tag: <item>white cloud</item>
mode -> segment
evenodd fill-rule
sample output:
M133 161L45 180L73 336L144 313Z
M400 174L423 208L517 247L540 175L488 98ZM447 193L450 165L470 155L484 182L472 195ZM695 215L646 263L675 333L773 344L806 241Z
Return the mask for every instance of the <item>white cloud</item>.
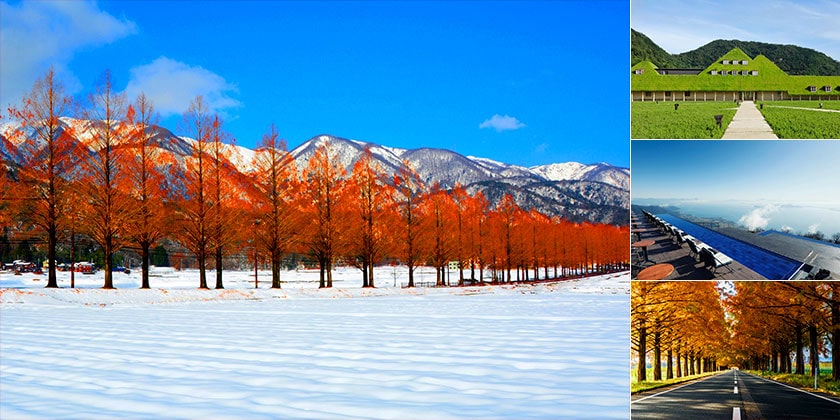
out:
M751 230L764 229L766 228L770 220L770 216L779 210L778 206L771 204L769 204L762 207L755 208L740 218L738 222Z
M781 232L790 233L794 230L793 229L792 227L788 225L785 225L780 228Z
M491 118L486 120L479 125L479 128L492 128L499 132L509 130L516 130L525 127L526 125L520 122L517 118L506 115L502 116L495 114Z
M815 234L813 233L817 233L818 230L820 225L819 223L817 223L810 225L808 228L808 233Z
M24 1L17 5L11 5L5 2L0 3L0 87L0 107L19 103L23 95L29 91L37 78L42 77L50 66L55 67L57 76L64 82L69 95L79 91L82 85L67 67L76 52L83 48L107 44L137 32L133 22L115 17L99 9L94 1Z
M215 112L224 115L225 110L241 107L241 102L231 97L232 93L238 93L236 86L226 81L223 77L200 66L193 66L161 56L149 64L134 67L130 71L130 80L125 91L129 98L133 98L143 92L153 102L157 111L164 117L185 112L191 102L198 94L203 96L211 112Z

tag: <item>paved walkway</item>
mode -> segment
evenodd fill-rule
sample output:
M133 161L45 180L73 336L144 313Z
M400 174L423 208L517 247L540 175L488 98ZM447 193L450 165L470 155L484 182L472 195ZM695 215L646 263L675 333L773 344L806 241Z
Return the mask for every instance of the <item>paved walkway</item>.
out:
M722 136L722 139L778 139L763 117L753 101L744 101L737 110L733 119Z

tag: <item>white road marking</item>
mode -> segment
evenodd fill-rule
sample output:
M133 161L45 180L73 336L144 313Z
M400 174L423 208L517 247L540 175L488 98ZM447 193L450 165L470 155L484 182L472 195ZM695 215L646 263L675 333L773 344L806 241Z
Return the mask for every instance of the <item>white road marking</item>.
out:
M739 407L734 407L733 409L732 420L741 420L741 416L740 409Z
M805 393L812 396L840 405L840 401L829 398L816 394L800 389L793 387L783 383L768 379L753 375L750 374L750 376L772 383L777 384L790 389Z
M713 375L682 385L672 389L668 390L652 395L648 396L632 401L631 400L631 404L635 403L667 393L673 391L677 390L684 387L704 381L711 378L714 378L719 375Z
M734 394L738 394L738 388L736 385L734 388Z

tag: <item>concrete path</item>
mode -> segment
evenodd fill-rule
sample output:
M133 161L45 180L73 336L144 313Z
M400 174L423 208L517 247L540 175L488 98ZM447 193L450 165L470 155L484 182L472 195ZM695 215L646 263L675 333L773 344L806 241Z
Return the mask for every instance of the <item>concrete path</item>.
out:
M722 139L778 139L763 117L753 101L744 101L737 110L733 119L722 136Z

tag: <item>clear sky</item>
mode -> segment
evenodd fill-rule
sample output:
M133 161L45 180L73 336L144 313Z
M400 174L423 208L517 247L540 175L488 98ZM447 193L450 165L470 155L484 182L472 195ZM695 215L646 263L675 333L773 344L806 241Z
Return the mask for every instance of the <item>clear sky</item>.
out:
M838 175L838 157L840 153L840 142L827 140L814 141L711 141L690 140L686 141L632 141L632 201L644 199L662 199L664 203L673 199L725 203L771 204L807 204L840 208L840 179Z
M834 0L633 0L631 6L631 27L643 33L668 52L676 54L695 49L717 39L734 39L783 44L793 44L823 52L836 60L840 60L840 1Z
M625 71L629 54L629 3L625 0L497 1L364 2L220 1L58 1L2 1L0 13L0 104L14 104L52 64L73 94L83 98L106 68L111 71L116 87L134 96L143 90L155 103L163 126L180 133L181 115L194 95L203 94L241 145L253 148L272 122L292 148L312 137L324 133L403 148L438 147L524 166L571 161L629 166L629 79Z

